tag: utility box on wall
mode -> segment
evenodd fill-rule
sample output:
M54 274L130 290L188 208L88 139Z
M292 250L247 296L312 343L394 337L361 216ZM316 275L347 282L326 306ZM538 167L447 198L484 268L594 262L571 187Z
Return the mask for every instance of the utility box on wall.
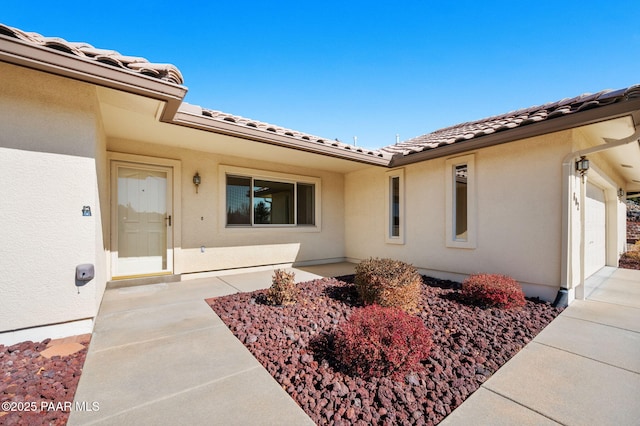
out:
M85 283L92 280L95 275L95 269L93 264L81 264L76 267L76 280Z

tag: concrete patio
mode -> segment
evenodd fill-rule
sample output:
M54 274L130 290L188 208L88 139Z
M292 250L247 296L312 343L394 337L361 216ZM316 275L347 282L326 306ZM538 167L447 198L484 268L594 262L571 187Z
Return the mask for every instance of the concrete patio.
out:
M99 411L72 411L68 424L213 424L236 425L295 425L314 424L311 420L233 335L205 302L206 298L266 288L271 284L272 268L261 271L204 278L180 282L108 289L104 296L75 400L81 403L99 402ZM637 425L640 418L640 308L640 271L605 268L590 279L587 285L588 300L575 302L440 424L446 425L525 425L552 424L575 425ZM354 264L342 263L293 269L299 282L321 277L353 273Z
M267 288L271 285L272 268L261 271L197 279L187 281L108 289L105 293L96 322L89 351L74 401L99 404L99 411L72 411L68 425L104 424L133 425L149 424L294 425L314 424L311 420L228 329L205 302L207 298ZM353 273L354 264L342 263L293 269L298 282L329 276Z

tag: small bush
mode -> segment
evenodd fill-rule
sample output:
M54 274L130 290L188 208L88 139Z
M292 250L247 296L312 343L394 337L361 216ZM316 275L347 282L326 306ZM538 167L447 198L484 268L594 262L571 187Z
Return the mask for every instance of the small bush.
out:
M342 367L351 373L365 377L373 377L391 376L395 378L417 366L421 360L426 359L432 347L431 333L427 330L422 320L397 308L383 307L376 305L371 305L354 310L348 320L340 325L334 336L334 357Z
M360 263L355 267L355 284L359 295L365 304L377 304L384 307L396 307L409 312L415 311L420 301L420 294L422 279L413 266L403 262L390 259L371 258Z
M274 273L272 280L272 285L269 289L267 295L267 303L274 305L291 305L296 303L299 291L294 281L295 273L293 272L289 273L283 270L277 269Z
M640 250L635 250L634 246L634 249L622 254L619 260L619 266L620 268L640 270ZM637 242L636 246L639 246Z
M634 251L629 251L623 254L627 257L632 258L630 259L640 260L640 250L632 250Z
M462 296L472 301L488 307L496 307L506 309L514 308L524 306L526 302L521 288L517 281L510 277L496 274L473 274L466 279L462 284Z

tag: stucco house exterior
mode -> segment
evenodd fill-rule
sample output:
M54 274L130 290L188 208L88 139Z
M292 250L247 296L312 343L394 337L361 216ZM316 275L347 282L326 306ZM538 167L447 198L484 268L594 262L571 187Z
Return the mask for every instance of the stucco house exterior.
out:
M625 193L640 189L640 87L584 95L448 128L374 151L182 102L187 91L178 68L78 43L43 36L0 24L0 223L0 343L90 331L106 287L127 280L179 280L253 268L357 261L370 257L390 257L410 262L424 273L437 277L459 279L476 272L508 273L520 282L527 295L553 301L559 294L565 304L583 296L584 280L605 265L615 266L625 247Z

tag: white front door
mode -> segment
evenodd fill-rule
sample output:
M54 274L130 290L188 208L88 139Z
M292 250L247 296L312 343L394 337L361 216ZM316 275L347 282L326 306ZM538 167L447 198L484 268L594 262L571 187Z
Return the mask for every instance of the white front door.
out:
M170 273L173 269L172 242L172 168L114 161L111 168L112 197L112 278Z

